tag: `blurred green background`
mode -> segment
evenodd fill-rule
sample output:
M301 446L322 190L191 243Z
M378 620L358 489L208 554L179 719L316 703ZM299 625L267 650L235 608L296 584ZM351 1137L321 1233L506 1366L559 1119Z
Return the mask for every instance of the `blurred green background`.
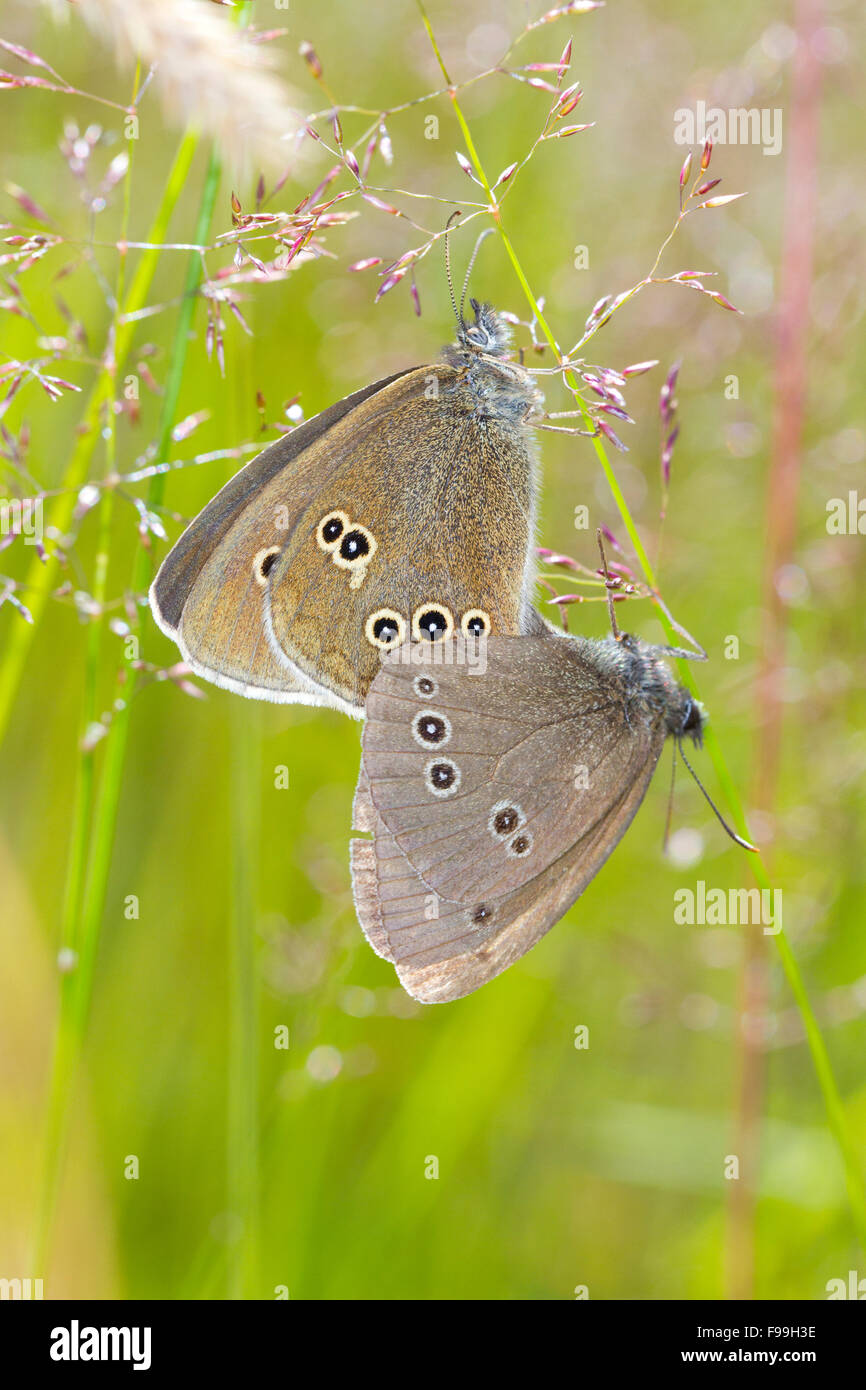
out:
M824 1297L826 1281L865 1267L809 1052L771 940L750 927L679 927L672 916L676 888L748 884L744 863L686 777L676 790L674 858L662 854L667 758L627 838L576 906L529 956L473 997L429 1009L411 1002L363 939L352 908L347 854L360 727L334 712L253 704L211 687L192 700L170 682L143 682L134 698L87 1028L44 1267L31 1268L58 997L57 954L77 787L90 766L98 789L114 732L81 754L91 621L67 598L49 602L31 647L3 746L0 896L0 1276L44 1276L46 1297L271 1298L284 1286L293 1298L570 1299L585 1285L591 1298ZM653 286L617 315L592 345L593 359L615 367L654 357L662 366L629 385L628 453L612 460L650 555L656 555L660 498L657 400L663 372L680 357L680 422L660 573L664 599L712 658L697 674L720 741L784 898L785 924L827 1040L861 1167L866 1134L864 869L863 537L827 534L826 503L864 485L862 87L863 12L854 0L695 7L684 0L614 0L596 13L567 16L528 35L513 62L554 62L573 35L572 71L586 95L572 118L596 127L539 149L502 206L505 225L561 344L576 341L592 304L644 276L675 217L682 148L673 141L675 109L695 103L783 109L785 140L777 158L754 146L717 146L710 173L747 199L687 221L662 269L710 269L742 318L676 286ZM404 281L375 305L376 270L346 274L359 258L392 259L425 237L357 198L342 205L362 215L326 234L327 255L296 266L284 279L242 286L250 337L226 314L224 382L205 350L206 306L197 304L177 415L211 412L173 459L261 438L257 391L272 422L296 396L307 417L366 382L435 356L454 330L438 244L418 269L419 319ZM2 417L9 433L32 432L27 465L45 489L60 487L111 320L105 291L117 272L123 189L92 219L58 146L66 122L103 127L91 159L100 171L123 146L122 113L68 93L3 90L3 176L42 206L67 240L19 279L28 314L0 314L4 358L48 358L36 338L68 333L56 295L88 329L81 353L47 368L85 388L53 404L30 382ZM808 10L819 79L813 273L806 336L809 370L795 507L797 535L783 572L782 757L769 802L754 790L766 689L759 678L774 420L792 407L777 362L798 24ZM329 106L297 48L311 42L336 103L389 111L442 85L416 6L252 5L253 24L288 29L271 46L306 112ZM464 142L446 96L387 116L395 162L372 161L379 193L434 231L477 190L456 164ZM573 529L574 507L626 537L588 441L544 434L541 543L595 564L593 532ZM75 87L128 103L134 73L72 15L62 26L42 5L6 3L1 37L39 52ZM492 176L528 150L552 97L496 73L460 94L481 157ZM429 16L455 81L488 68L541 6L431 0ZM130 240L144 240L182 132L162 115L156 83L142 102L131 181ZM188 256L164 250L130 355L165 383ZM238 465L223 459L169 474L163 516L171 540ZM136 510L116 499L106 593L120 618L138 544ZM473 290L526 319L526 301L496 237L480 254ZM118 417L116 468L127 473L157 436L161 397L142 385L139 420ZM86 514L57 583L92 593L101 505ZM171 225L171 241L192 242L209 148L203 140ZM230 191L251 209L258 169L223 173L210 238L231 229ZM334 162L315 145L272 204L292 210ZM106 629L97 664L96 710L108 710L125 648ZM144 610L141 657L164 669L177 655ZM601 636L607 615L594 604L570 608L571 629ZM33 552L16 542L0 555L0 570L24 582ZM0 195L5 237L35 225L8 191ZM662 635L647 602L620 611L643 637ZM746 1122L750 1158L735 1197L724 1156L739 1153ZM0 611L0 652L24 619L7 602ZM345 141L356 140L370 118L343 111ZM568 409L568 397L547 379L548 409ZM231 264L231 249L208 253L209 274ZM479 223L454 241L462 267ZM739 637L739 659L724 659L728 636ZM107 471L99 444L87 476Z

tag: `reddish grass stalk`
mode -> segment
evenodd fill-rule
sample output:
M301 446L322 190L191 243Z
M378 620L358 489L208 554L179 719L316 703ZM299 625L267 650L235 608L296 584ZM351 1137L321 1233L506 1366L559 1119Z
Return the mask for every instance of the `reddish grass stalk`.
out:
M779 307L777 322L773 438L766 502L762 640L756 687L759 707L752 803L771 818L777 789L783 710L783 686L788 624L787 609L777 587L777 576L795 553L802 435L806 404L809 318L817 196L821 74L814 37L823 17L824 0L796 0L797 52L793 68ZM760 932L745 933L739 988L738 1021L738 1090L734 1151L740 1158L740 1178L731 1183L728 1211L726 1294L731 1299L753 1298L755 1290L755 1225L760 1147L760 1128L766 1084L766 1052L759 1021L767 1015L770 989L767 940Z

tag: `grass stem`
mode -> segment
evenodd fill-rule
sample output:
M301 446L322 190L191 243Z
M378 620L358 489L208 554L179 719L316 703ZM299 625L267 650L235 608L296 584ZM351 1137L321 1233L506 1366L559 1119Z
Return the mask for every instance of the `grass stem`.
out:
M43 1153L43 1164L32 1266L42 1278L47 1258L65 1147L71 1098L87 1024L125 762L135 671L127 666L115 691L115 715L103 744L103 764L98 797L90 815L94 792L93 753L86 754L86 770L80 780L64 912L63 935L78 955L74 969L61 977L58 1023L52 1060ZM159 431L160 458L166 456L177 407L201 267L199 253L191 253L183 300L178 318ZM173 165L151 238L164 238L170 214L184 185L198 141L196 134L186 135ZM201 245L208 233L219 182L219 160L214 152L206 172L194 240ZM100 624L93 623L96 634L88 651L85 708L92 702L98 664ZM135 594L145 588L150 556L141 546L136 556L132 581ZM145 296L157 264L153 261L144 283L140 270L130 289L125 309ZM102 376L93 391L100 410L113 401L112 376ZM124 360L132 338L121 321L118 328L116 362ZM101 530L97 578L107 570L107 537ZM165 479L153 477L149 501L160 499ZM90 441L85 466L95 441Z
M186 185L198 138L193 132L182 140L169 175L158 210L148 234L149 249L142 253L118 318L113 350L99 372L86 406L81 426L56 497L46 516L46 533L66 536L72 520L78 490L85 482L90 461L100 435L100 424L112 398L114 380L126 358L132 343L137 321L131 316L144 306L159 260L161 242L165 241L171 215ZM38 629L57 574L58 560L50 551L45 562L36 557L31 563L25 581L32 623L16 622L10 632L0 673L0 744L4 738L32 642Z

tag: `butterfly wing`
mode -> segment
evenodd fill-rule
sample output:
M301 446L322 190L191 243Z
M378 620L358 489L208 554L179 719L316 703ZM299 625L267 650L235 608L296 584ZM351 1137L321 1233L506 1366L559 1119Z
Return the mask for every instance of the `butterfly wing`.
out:
M425 606L432 607L447 629L477 609L493 631L520 632L533 578L532 548L535 468L532 437L519 412L489 407L479 393L479 367L473 377L444 362L409 373L365 406L360 430L355 416L342 421L328 436L327 448L339 458L310 499L270 574L266 603L272 644L297 672L328 687L342 707L358 710L379 667L382 649L375 626L384 622L389 642L405 640Z
M373 807L366 771L362 765L355 803L355 829L373 832L373 839L352 839L350 848L354 900L360 924L371 946L380 956L394 964L401 983L411 996L427 1004L462 998L494 978L525 953L560 919L587 886L623 835L640 804L655 767L662 740L661 735L635 780L623 789L607 813L540 874L499 899L468 905L445 900L423 883Z
M502 897L542 873L611 814L625 788L638 780L649 759L654 763L662 746L646 717L628 711L622 683L610 667L610 645L571 637L489 638L486 644L486 668L455 662L460 653L421 644L385 661L368 697L362 754L376 812L423 882L445 900L466 905Z
M221 490L186 529L164 561L150 589L150 604L159 627L176 642L186 660L204 678L250 697L281 701L321 702L315 684L289 668L268 646L263 620L264 576L254 562L286 544L288 520L298 515L319 483L328 458L322 444L331 430L406 373L400 373L348 396L274 443L239 471Z

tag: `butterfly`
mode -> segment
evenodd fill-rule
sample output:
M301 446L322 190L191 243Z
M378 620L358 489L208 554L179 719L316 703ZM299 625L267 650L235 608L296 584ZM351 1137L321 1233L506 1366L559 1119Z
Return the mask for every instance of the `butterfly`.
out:
M238 472L189 525L163 562L149 593L155 619L199 676L251 698L330 705L359 718L382 654L406 642L539 630L540 622L531 606L537 463L532 427L543 401L528 371L508 358L509 326L490 306L472 299L470 320L458 313L457 340L437 363L404 371L357 391L279 439Z
M667 737L673 737L684 760L683 740L700 744L705 714L686 688L676 683L662 656L667 651L618 632L604 641L560 634L551 628L536 636L491 636L484 642L485 660L467 661L454 641L434 649L408 644L385 658L369 692L353 827L373 837L351 840L353 894L359 921L374 951L394 964L407 993L426 1004L463 997L499 974L534 945L575 902L623 836L643 799Z

